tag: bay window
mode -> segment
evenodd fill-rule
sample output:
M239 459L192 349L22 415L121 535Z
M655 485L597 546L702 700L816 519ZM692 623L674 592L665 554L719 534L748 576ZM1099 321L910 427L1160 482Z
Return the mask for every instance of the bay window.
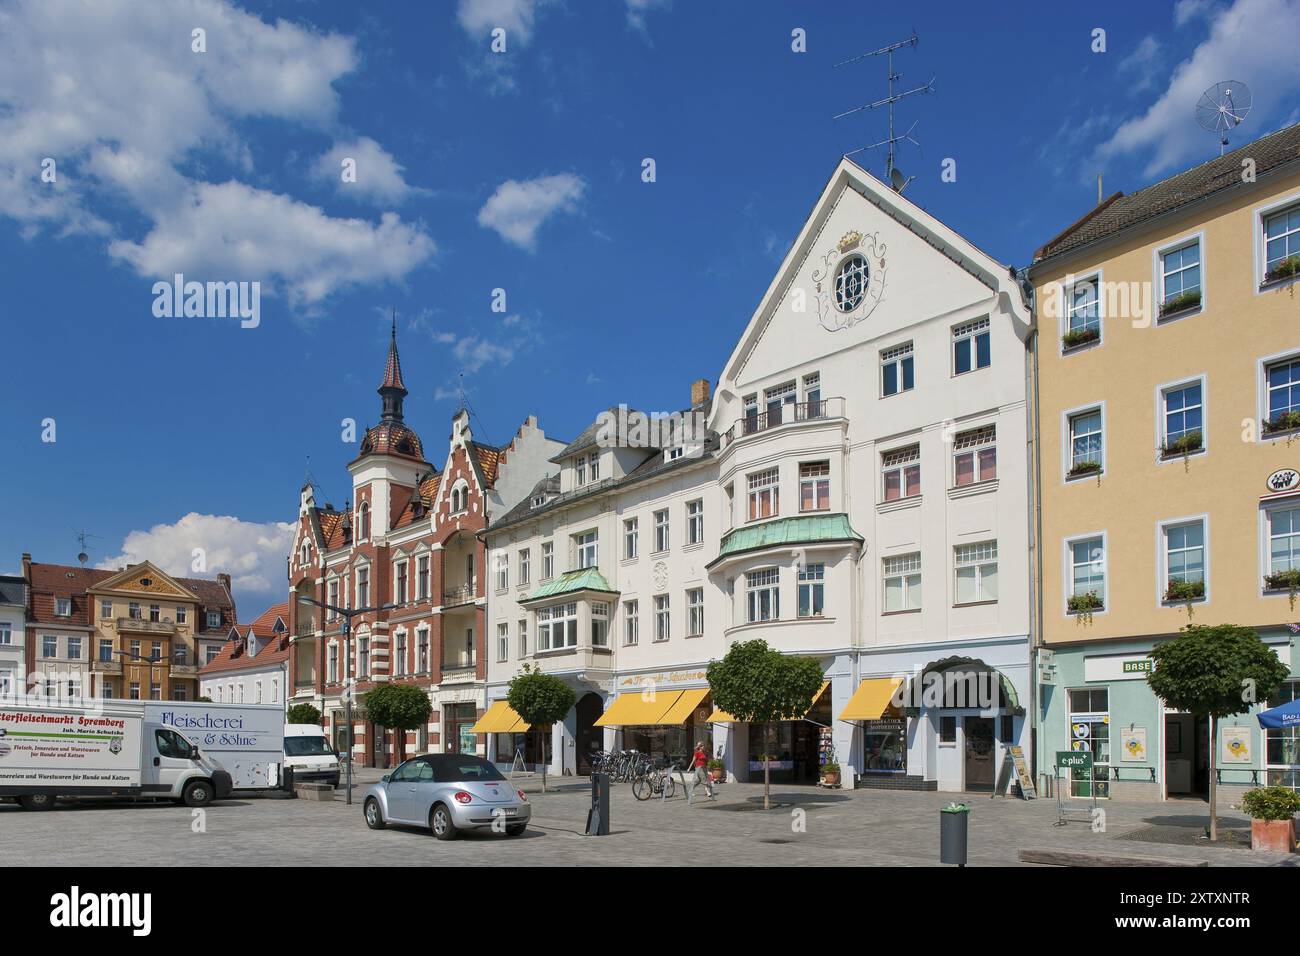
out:
M825 511L830 509L829 479L830 471L828 461L800 463L800 512Z
M752 521L772 517L779 514L779 471L774 468L748 475L748 520Z

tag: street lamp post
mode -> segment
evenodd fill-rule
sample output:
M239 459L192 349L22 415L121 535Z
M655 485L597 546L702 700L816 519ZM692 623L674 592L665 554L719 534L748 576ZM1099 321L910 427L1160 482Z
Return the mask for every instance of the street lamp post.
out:
M355 694L355 679L352 674L352 657L350 645L351 619L355 616L381 611L394 610L398 605L390 603L376 607L348 608L339 607L305 596L300 596L296 599L300 602L311 604L339 615L343 620L342 630L344 643L345 669L344 694L348 749L346 773L346 804L352 805L353 775L352 771L354 747L353 742L353 701Z

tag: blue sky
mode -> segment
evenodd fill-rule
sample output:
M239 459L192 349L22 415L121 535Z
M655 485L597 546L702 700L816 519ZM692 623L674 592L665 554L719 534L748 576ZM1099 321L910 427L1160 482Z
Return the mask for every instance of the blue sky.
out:
M1002 261L1016 265L1095 202L1097 172L1125 192L1216 154L1216 143L1191 118L1197 95L1215 79L1245 79L1256 98L1240 142L1298 119L1300 0L1182 0L1176 3L898 5L714 0L460 0L275 4L180 0L173 4L0 0L0 304L5 319L0 406L5 521L0 526L0 570L15 571L22 550L49 562L75 559L75 528L93 531L91 562L111 565L150 556L172 572L185 573L193 546L207 549L209 572L231 570L246 619L283 591L284 522L293 520L307 458L324 495L339 505L350 495L340 420L375 421L390 309L396 309L411 422L439 465L462 373L482 440L504 442L529 412L555 437L572 438L602 407L681 408L694 378L714 378L841 154L884 137L883 112L832 122L831 115L883 96L885 67L880 58L833 70L833 63L919 31L921 44L896 56L904 87L936 79L936 92L900 103L899 125L915 122L922 147L903 146L898 165L917 177L907 195ZM178 270L193 280L262 282L260 325L243 330L234 319L154 317L152 283ZM357 182L340 182L342 158L357 159ZM505 28L506 52L489 51L493 26ZM956 159L957 182L939 180L943 159ZM867 152L858 161L880 175L884 156ZM192 51L191 28L205 28L206 52ZM793 29L806 30L807 53L791 51ZM41 182L43 158L56 160L57 181ZM641 182L645 157L656 161L656 182ZM491 311L495 288L506 289L506 312ZM1105 53L1092 52L1096 28L1105 30ZM44 420L54 419L56 441L42 441Z

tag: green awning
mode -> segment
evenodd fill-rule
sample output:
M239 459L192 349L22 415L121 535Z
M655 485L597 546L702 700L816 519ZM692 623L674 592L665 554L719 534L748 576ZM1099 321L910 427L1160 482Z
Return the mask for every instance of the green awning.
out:
M565 573L541 585L524 599L524 603L542 600L576 592L591 591L618 594L595 567Z
M835 542L863 542L863 538L852 529L846 513L796 516L735 528L724 536L718 556L710 565L736 554L776 546Z

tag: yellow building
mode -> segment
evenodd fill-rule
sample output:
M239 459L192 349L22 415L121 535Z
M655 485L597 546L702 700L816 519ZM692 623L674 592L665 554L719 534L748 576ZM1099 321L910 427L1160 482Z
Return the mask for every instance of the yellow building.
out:
M111 698L197 700L199 667L216 657L236 618L227 575L218 575L217 580L174 578L146 561L117 572L96 572L97 579L86 591L92 631L90 649L94 696Z
M1253 715L1229 718L1213 729L1186 714L1168 713L1146 686L1150 649L1188 623L1250 625L1297 674L1294 633L1285 625L1300 620L1294 589L1300 581L1300 130L1298 124L1127 196L1112 196L1037 251L1029 273L1036 295L1041 643L1037 711L1040 770L1050 774L1056 751L1091 750L1099 770L1098 796L1143 799L1201 794L1208 790L1210 739L1216 739L1220 783L1229 788L1268 781L1300 786L1299 732L1261 731ZM1272 705L1300 696L1300 680L1292 679ZM1080 779L1070 787L1075 796L1089 795L1090 783Z

